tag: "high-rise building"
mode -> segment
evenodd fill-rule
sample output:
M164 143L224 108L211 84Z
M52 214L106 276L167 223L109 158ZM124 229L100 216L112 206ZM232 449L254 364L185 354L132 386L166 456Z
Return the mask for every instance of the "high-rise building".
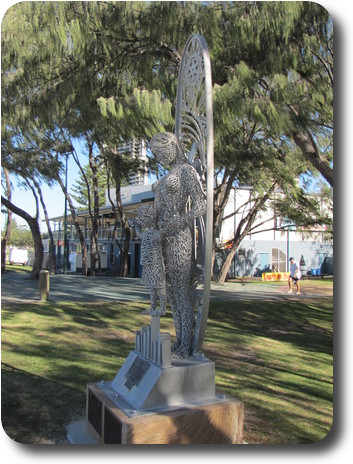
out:
M131 155L135 158L139 159L141 163L140 164L141 169L134 174L130 175L129 185L146 185L148 182L148 175L147 168L143 169L147 164L147 149L146 144L144 140L134 138L127 142L120 143L117 147L118 153L119 155L127 154Z

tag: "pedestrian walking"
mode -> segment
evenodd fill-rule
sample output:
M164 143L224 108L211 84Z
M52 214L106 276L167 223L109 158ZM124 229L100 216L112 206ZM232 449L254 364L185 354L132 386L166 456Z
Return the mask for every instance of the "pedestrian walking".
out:
M300 294L300 280L302 276L300 269L300 265L295 261L294 257L290 257L289 262L290 260L290 274L288 279L289 291L286 293L292 294L293 292L293 282L297 287L297 294Z

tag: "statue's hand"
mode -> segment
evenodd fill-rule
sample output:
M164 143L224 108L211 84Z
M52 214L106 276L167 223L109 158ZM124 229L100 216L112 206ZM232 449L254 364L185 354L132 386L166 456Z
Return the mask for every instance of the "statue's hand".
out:
M158 179L157 181L155 181L152 185L152 191L155 192L160 182Z
M182 215L176 215L172 217L171 217L167 224L167 228L166 228L168 233L171 233L175 231L183 229L187 224L186 217Z

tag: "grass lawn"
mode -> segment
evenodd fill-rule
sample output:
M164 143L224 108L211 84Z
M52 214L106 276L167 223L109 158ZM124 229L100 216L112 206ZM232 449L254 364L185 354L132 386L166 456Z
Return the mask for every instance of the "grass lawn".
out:
M26 273L30 274L32 270L32 266L25 265L25 266L17 264L10 265L10 264L8 261L6 264L6 272L9 273Z
M205 355L216 362L216 388L245 402L244 440L249 443L266 444L313 443L324 439L332 424L333 358L332 354L333 298L306 298L281 301L253 301L215 302L211 304L204 348ZM112 379L134 345L134 332L148 322L148 317L141 314L146 305L142 303L76 303L72 302L50 303L33 302L26 304L2 304L2 420L5 431L17 441L24 443L44 443L59 442L65 438L65 426L74 418L85 414L85 387L88 382ZM161 329L173 332L172 317L161 318Z
M275 444L306 443L318 442L326 436L332 424L333 367L332 348L332 299L315 299L302 301L244 301L240 303L219 303L212 308L209 322L205 347L206 354L216 361L217 376L216 381L218 388L242 400L245 406L244 438L249 443Z

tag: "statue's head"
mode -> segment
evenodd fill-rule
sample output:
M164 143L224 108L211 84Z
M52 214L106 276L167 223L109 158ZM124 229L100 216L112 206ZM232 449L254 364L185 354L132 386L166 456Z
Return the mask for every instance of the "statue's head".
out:
M185 161L185 159L181 145L178 139L174 133L166 132L162 132L155 135L151 140L150 144L151 150L154 155L160 163L164 166L169 166L179 159Z

